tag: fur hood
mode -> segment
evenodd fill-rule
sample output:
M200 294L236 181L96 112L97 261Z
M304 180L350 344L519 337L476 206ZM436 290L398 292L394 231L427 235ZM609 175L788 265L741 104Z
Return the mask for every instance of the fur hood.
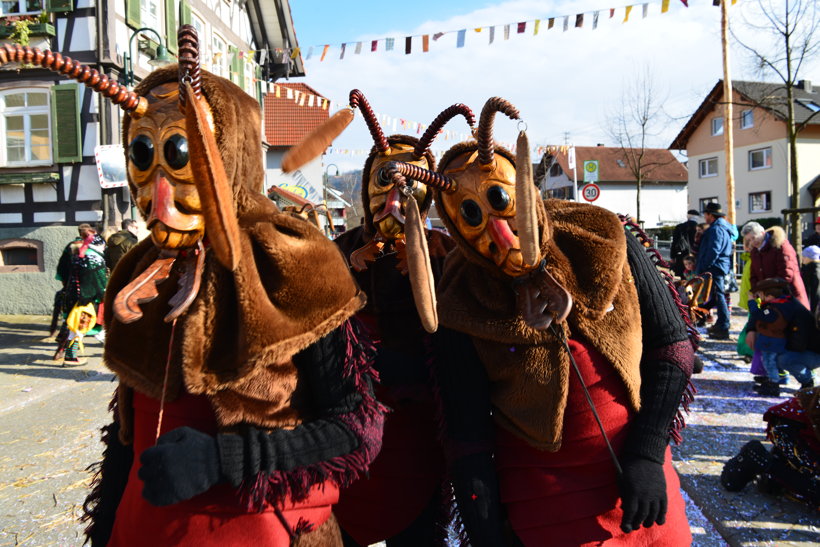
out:
M768 244L772 247L778 249L782 247L784 242L787 241L786 231L780 226L774 226L765 231L770 235Z

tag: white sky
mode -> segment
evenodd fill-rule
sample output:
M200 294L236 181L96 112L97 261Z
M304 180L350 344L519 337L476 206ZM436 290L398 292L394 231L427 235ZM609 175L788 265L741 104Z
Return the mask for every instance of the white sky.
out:
M344 60L339 60L339 43L333 43L324 63L316 52L306 63L307 77L303 80L332 100L346 103L350 89L361 88L377 113L428 124L441 110L458 101L469 105L477 115L490 96L502 96L517 106L526 122L531 145L563 144L568 131L570 142L580 146L607 144L606 115L619 101L626 82L646 66L653 72L658 95L665 98L665 111L674 118L652 146L667 147L707 93L722 76L720 41L720 10L709 0L690 0L688 10L677 0L671 0L668 14L660 14L661 0L650 2L648 16L643 19L641 3L634 6L629 21L623 24L624 6L612 0L562 0L556 1L512 0L445 19L431 19L416 27L375 28L368 34L351 34L339 41L365 41L362 54L354 55L350 44ZM369 149L373 143L360 115L334 144L334 149ZM421 53L421 39L414 40L412 54L404 55L404 36L455 30L467 28L466 47L457 50L455 31L433 42L428 53ZM748 55L735 48L731 60L733 79L768 79L750 70ZM365 155L325 155L325 165L334 164L344 171L363 167ZM499 113L495 123L497 139L513 143L518 125ZM548 30L544 19L538 35L533 37L530 23L525 34L516 35L514 22L557 17L554 29ZM369 53L369 40L395 36L397 49L393 52ZM820 58L800 69L803 78L820 80ZM476 34L474 27L496 25L495 42L488 46L488 30ZM752 8L756 2L741 0L729 10L735 14ZM445 128L466 133L463 118L457 116ZM349 9L362 11L362 28L367 28L367 9L359 2L352 2ZM586 12L583 29L573 28L576 13ZM442 152L456 143L439 139L433 148ZM593 31L591 11L601 10L598 28ZM512 23L510 40L504 41L502 25ZM562 32L562 15L570 15L570 30ZM301 41L303 57L315 41ZM294 19L297 32L311 22ZM609 7L616 7L615 18L609 19Z

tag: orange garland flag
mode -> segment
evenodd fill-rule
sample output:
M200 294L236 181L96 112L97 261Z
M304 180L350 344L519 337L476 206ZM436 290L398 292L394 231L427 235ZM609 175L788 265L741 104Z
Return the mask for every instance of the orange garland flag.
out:
M324 46L321 57L320 58L320 62L324 61L327 53L329 49L329 45L324 45Z
M426 34L422 36L422 46L423 52L429 52L429 36L430 35Z
M631 5L626 7L624 20L623 21L624 23L628 21L633 5L632 7Z

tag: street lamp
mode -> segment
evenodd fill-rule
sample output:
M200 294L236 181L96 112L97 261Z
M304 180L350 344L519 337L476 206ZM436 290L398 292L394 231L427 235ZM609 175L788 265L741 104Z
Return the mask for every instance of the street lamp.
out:
M327 186L329 179L329 170L331 167L335 168L335 176L339 176L339 169L337 165L331 163L326 166L324 175L323 194L323 199L326 205L327 201Z
M125 59L125 66L126 86L131 86L135 83L134 70L133 66L134 62L134 58L132 52L134 38L140 34L145 32L152 33L156 36L158 43L156 54L157 56L148 61L150 65L158 68L173 63L173 59L169 56L167 47L163 45L162 38L156 30L148 27L143 27L134 31L129 40L128 54L124 55Z

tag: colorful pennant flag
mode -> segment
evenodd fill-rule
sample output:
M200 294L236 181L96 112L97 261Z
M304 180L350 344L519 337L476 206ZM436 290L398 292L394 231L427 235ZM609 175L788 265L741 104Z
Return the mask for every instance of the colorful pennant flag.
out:
M583 27L584 15L583 13L576 15L575 26L575 28L581 28Z
M457 36L457 42L456 47L459 48L463 48L465 44L466 33L466 29L463 29L458 31Z
M631 4L630 6L626 6L625 12L625 16L623 21L624 23L628 21L631 11L633 7Z

